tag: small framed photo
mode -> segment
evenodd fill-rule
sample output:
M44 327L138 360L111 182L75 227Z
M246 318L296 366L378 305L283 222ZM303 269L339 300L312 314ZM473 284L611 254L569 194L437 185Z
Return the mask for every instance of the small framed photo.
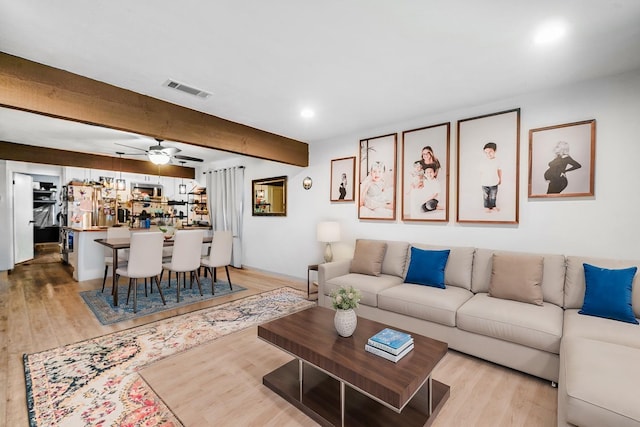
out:
M529 130L529 170L528 193L530 198L584 197L594 195L595 142L595 134L596 124L595 120L582 121L534 129Z
M386 219L395 220L396 215L395 210L396 165L397 133L361 140L359 148L360 161L359 168L359 192L358 215L359 219Z
M520 108L457 121L457 153L458 157L457 174L457 222L473 222L518 224L519 153Z
M335 202L349 202L355 200L355 156L336 159L331 160L331 176L330 201Z
M440 124L402 132L402 155L401 166L402 188L402 221L448 221L449 187L450 122Z

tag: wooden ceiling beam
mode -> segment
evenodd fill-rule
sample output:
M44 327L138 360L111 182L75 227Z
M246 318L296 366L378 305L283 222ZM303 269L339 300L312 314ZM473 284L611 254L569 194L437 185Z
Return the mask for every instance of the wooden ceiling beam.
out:
M190 144L304 167L308 166L308 144L163 101L75 74L0 52L0 105L59 118L141 134L157 138Z
M126 172L191 179L195 179L195 168L172 165L156 165L147 160L143 161L108 156L104 155L88 154L64 150L54 149L0 141L0 159L53 165L79 167L89 169L111 170L117 172Z

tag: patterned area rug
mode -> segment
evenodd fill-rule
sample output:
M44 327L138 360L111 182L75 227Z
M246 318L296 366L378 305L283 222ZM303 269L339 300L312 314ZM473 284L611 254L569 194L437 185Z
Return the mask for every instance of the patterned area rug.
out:
M181 288L180 295L180 303L177 302L175 278L172 282L171 287L167 287L167 280L161 281L161 286L166 303L164 306L154 283L153 294L144 295L144 283L138 284L137 313L133 312L133 295L131 295L129 304L126 304L128 285L120 285L118 289L119 297L119 303L117 307L113 305L113 298L109 292L110 286L104 293L99 290L84 291L79 294L101 323L105 325L148 315L161 311L167 310L211 299L245 290L247 289L234 283L231 291L228 282L220 281L215 282L215 294L211 295L211 278L200 278L203 292L202 297L197 286L194 282L193 288Z
M25 374L30 425L54 427L61 426L181 426L180 422L137 372L146 365L216 339L220 337L316 305L305 299L306 293L285 287L224 304L50 350L23 356Z

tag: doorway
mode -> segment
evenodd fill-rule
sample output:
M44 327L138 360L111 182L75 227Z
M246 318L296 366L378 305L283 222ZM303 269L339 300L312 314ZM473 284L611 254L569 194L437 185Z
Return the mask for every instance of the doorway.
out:
M13 208L14 230L14 264L21 263L34 258L34 250L36 245L51 247L57 247L59 241L60 229L59 217L60 207L58 192L60 177L56 176L14 172L13 177Z

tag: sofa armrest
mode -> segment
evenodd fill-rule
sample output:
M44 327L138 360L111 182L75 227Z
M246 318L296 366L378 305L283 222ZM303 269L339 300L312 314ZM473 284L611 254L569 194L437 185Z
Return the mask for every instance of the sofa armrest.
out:
M320 264L318 266L318 289L319 295L324 295L324 290L326 281L336 277L339 277L344 275L349 274L350 270L351 260L342 260L338 261Z

